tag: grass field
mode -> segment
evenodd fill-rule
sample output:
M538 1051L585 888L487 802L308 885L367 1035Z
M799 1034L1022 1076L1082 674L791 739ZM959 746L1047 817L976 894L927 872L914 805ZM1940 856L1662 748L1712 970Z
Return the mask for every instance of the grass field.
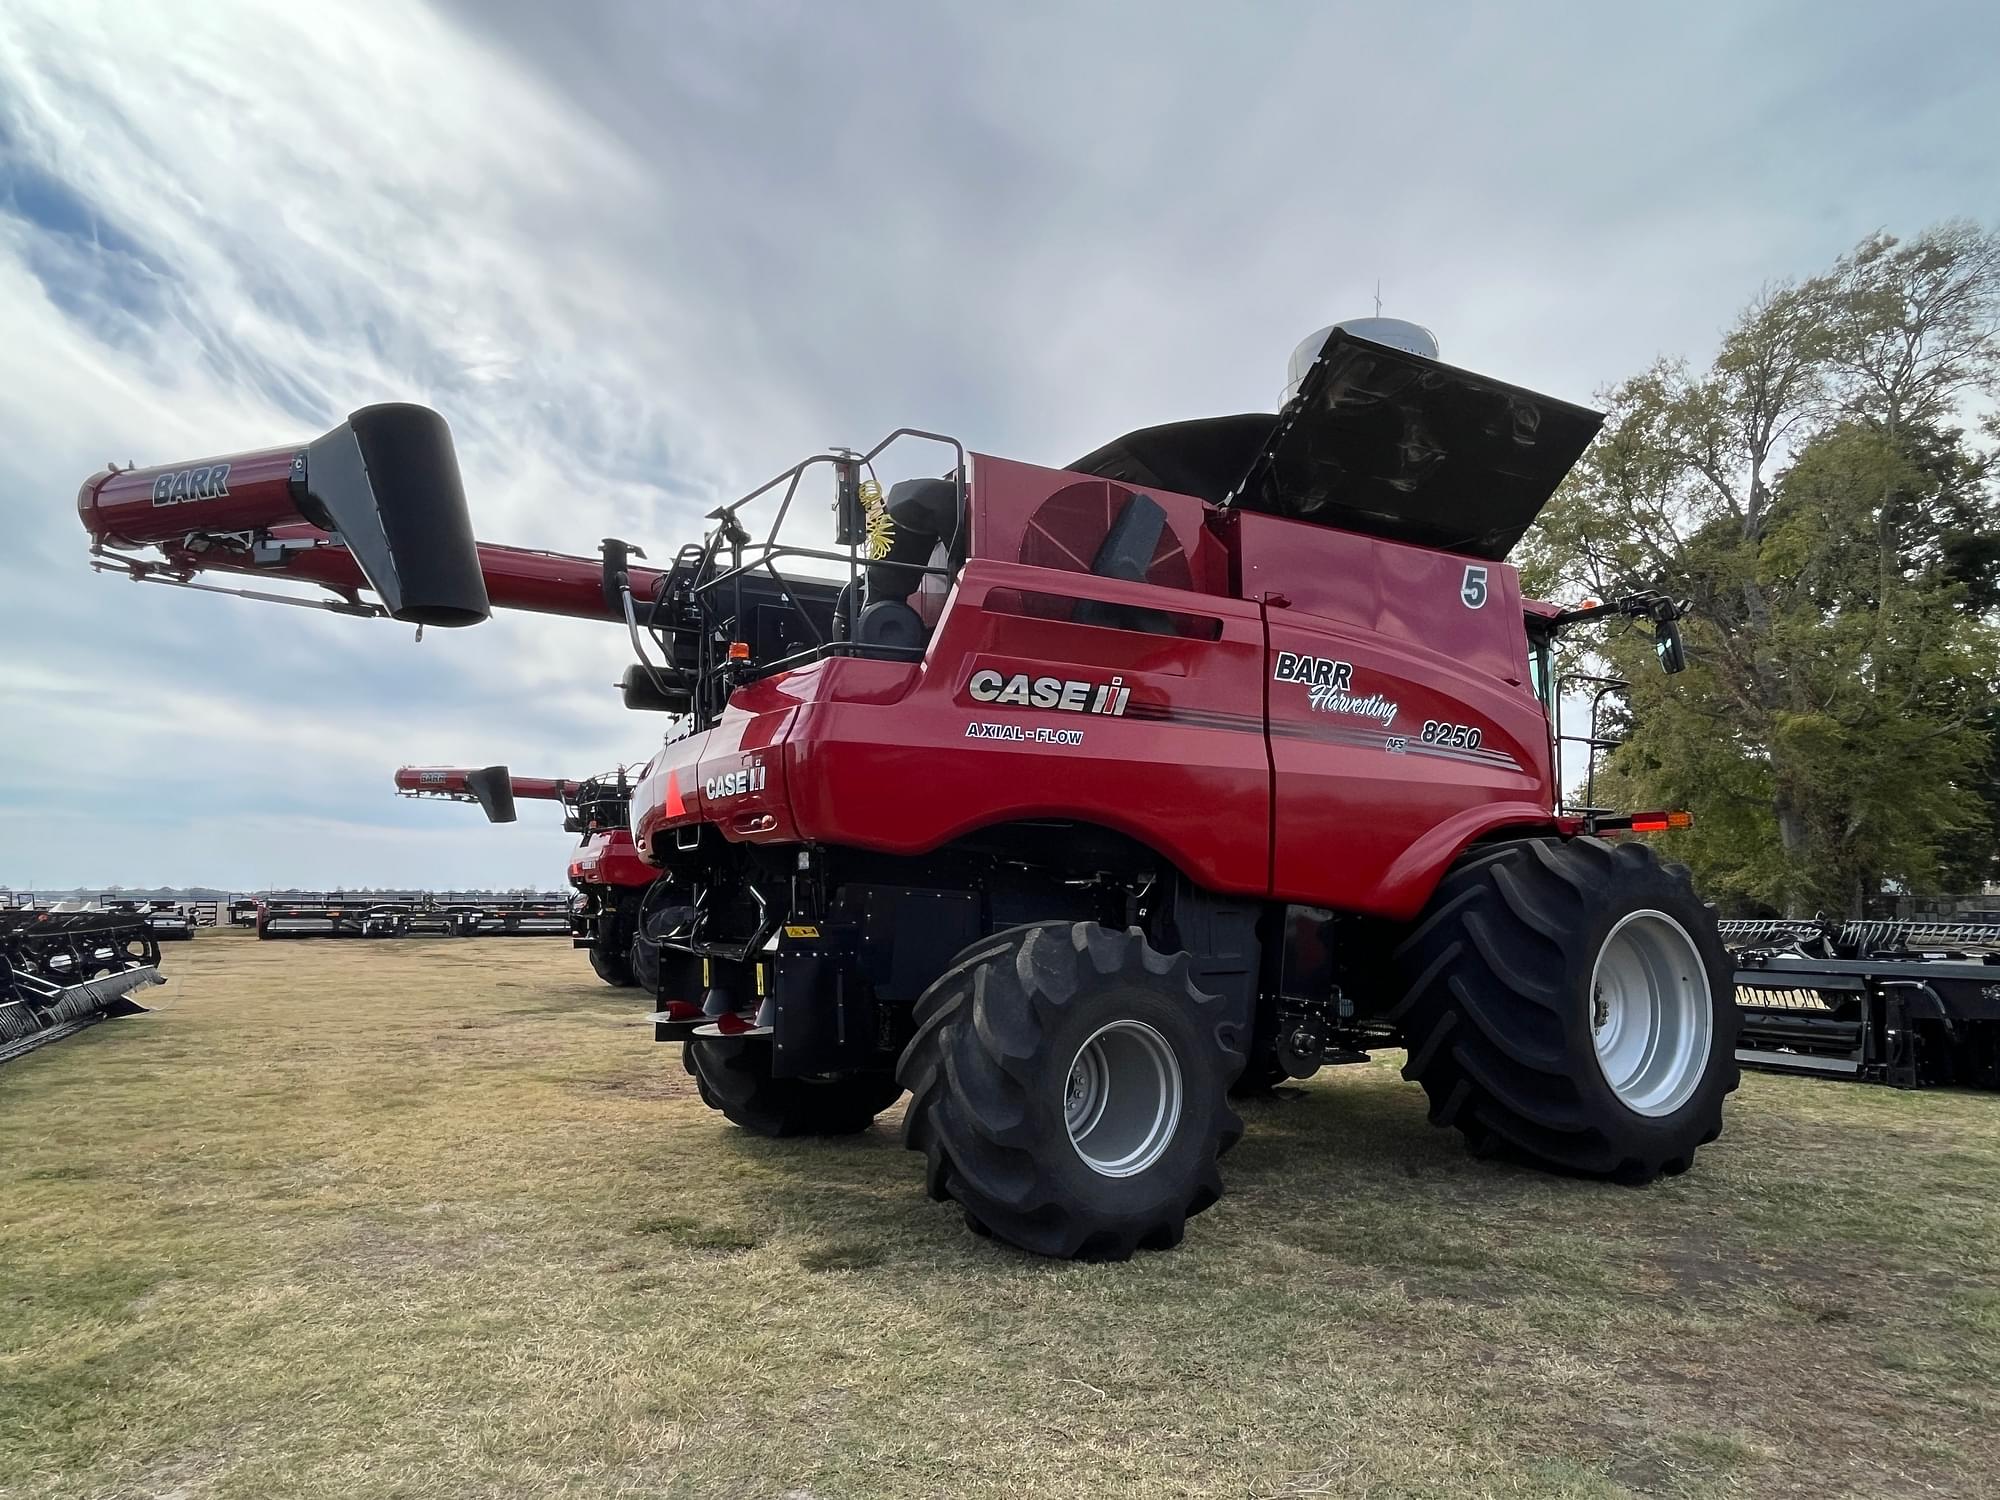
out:
M1250 1110L1222 1203L1193 1223L1184 1249L1112 1267L1039 1263L966 1233L951 1207L929 1203L890 1114L862 1138L830 1144L752 1140L702 1109L673 1049L653 1045L636 997L604 988L562 941L270 942L208 932L169 951L160 1014L104 1025L0 1069L0 1495L13 1496L1034 1496L1992 1495L2000 1469L2000 1098L1751 1077L1693 1173L1642 1191L1560 1180L1468 1159L1387 1060L1335 1071Z

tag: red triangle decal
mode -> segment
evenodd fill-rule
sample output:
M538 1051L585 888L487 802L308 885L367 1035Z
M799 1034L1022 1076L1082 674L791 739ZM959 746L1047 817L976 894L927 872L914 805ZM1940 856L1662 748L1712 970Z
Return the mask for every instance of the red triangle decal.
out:
M664 812L666 816L676 818L685 816L687 811L678 785L677 771L670 771L665 793Z

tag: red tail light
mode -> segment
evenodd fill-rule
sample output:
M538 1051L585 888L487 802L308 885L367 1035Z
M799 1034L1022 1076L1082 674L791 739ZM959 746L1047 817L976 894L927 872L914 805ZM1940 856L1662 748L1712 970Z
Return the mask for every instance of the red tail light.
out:
M1629 827L1636 832L1653 832L1683 829L1691 827L1693 823L1692 814L1685 810L1645 812L1633 815Z

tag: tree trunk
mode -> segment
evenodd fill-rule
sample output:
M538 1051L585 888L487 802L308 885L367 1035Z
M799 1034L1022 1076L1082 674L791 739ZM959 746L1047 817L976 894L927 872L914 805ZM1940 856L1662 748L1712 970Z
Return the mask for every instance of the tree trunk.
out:
M1785 887L1782 893L1783 914L1787 916L1812 915L1795 910L1799 890L1792 872L1802 864L1807 853L1808 833L1805 815L1788 791L1781 790L1773 801L1781 847L1787 868Z

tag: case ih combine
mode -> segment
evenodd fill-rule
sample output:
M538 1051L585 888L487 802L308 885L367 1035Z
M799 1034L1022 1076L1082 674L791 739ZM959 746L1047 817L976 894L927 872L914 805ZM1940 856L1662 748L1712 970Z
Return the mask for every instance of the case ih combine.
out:
M565 830L580 835L580 846L568 869L568 880L577 894L570 914L574 945L587 950L593 970L609 985L657 988L657 943L642 933L645 898L659 872L638 857L629 826L630 781L626 769L580 781L512 776L504 765L481 768L401 767L393 779L399 795L476 803L495 824L516 820L515 801L552 800L563 805Z
M1596 431L1598 414L1441 363L1423 331L1372 321L1302 344L1282 412L1188 421L1131 433L1060 470L968 453L955 439L901 429L867 451L818 453L711 515L711 530L653 570L609 540L596 563L475 543L443 418L417 406L370 406L309 445L93 476L77 500L101 567L167 583L219 571L328 586L327 607L429 625L472 625L498 605L621 620L641 661L626 674L626 703L683 716L632 792L636 851L657 873L647 926L660 943L658 1038L678 1041L705 1101L745 1128L769 1134L855 1132L908 1090L904 1137L974 1227L1041 1254L1105 1258L1172 1244L1221 1191L1219 1159L1242 1131L1229 1094L1399 1045L1440 1126L1553 1169L1636 1183L1689 1167L1737 1081L1731 964L1685 872L1613 833L1633 820L1563 813L1552 760L1550 643L1568 624L1618 613L1651 626L1669 671L1680 665L1675 606L1652 595L1571 611L1523 599L1507 554ZM808 474L831 478L834 547L786 540ZM936 454L941 476L876 487L873 467L893 446Z

